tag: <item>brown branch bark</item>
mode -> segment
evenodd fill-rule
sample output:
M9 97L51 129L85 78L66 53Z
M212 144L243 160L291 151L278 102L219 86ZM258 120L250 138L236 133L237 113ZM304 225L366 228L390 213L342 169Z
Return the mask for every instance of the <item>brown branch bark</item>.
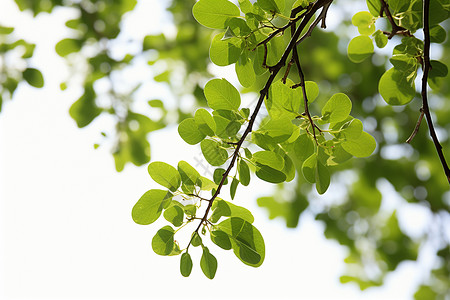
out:
M443 153L442 148L435 131L434 126L430 112L428 103L427 90L427 84L429 71L431 66L430 61L430 44L429 21L429 14L430 0L423 0L423 20L424 42L423 74L422 79L422 89L421 93L423 105L422 107L426 118L430 133L439 157L446 176L450 185L450 170L447 163Z

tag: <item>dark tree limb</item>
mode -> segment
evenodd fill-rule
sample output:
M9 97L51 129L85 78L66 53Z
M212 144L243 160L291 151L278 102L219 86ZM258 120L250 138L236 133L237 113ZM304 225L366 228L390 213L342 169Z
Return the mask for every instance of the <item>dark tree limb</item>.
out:
M447 163L443 153L441 145L436 134L429 108L428 102L427 91L427 83L428 79L429 71L431 67L430 60L430 44L429 21L429 14L430 0L423 0L423 20L424 42L423 72L422 81L422 89L421 93L422 99L422 108L426 118L430 133L439 157L446 176L450 185L450 170Z

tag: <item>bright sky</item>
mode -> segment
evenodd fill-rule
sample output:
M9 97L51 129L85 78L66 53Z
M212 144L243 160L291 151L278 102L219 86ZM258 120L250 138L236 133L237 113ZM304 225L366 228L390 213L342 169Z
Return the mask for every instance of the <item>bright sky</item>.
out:
M322 227L306 214L297 229L287 230L282 220L268 221L266 212L255 205L257 196L270 194L271 187L267 184L256 184L256 177L250 187L238 189L236 204L250 208L255 216L255 224L263 234L266 244L266 259L263 265L256 269L243 265L233 254L211 245L210 250L218 259L219 265L215 280L206 279L199 268L200 250L192 251L194 268L190 278L183 278L179 272L179 257L160 257L151 250L151 238L165 222L158 222L149 226L139 226L131 220L131 208L144 192L158 186L150 180L145 167L128 166L121 174L115 171L112 158L107 149L94 150L92 145L99 141L99 132L106 123L99 121L85 129L79 130L68 114L69 107L80 94L76 87L63 92L58 89L61 78L67 77L67 68L64 61L54 53L54 44L66 35L63 24L70 14L66 9L34 20L29 16L20 15L12 0L3 0L0 15L1 24L16 26L18 35L38 43L33 64L43 71L46 82L45 89L35 89L25 84L20 85L13 101L5 103L0 116L0 299L409 299L414 290L417 270L412 264L402 264L397 273L389 277L384 288L371 290L363 294L353 285L341 285L338 279L344 268L345 251L334 242L324 240ZM194 165L200 149L185 144L173 128L151 134L152 160L159 160L174 164L183 158ZM125 28L136 38L149 34L136 28L156 28L167 30L157 23L162 19L162 5L156 0L139 1L141 6L133 16L126 19Z

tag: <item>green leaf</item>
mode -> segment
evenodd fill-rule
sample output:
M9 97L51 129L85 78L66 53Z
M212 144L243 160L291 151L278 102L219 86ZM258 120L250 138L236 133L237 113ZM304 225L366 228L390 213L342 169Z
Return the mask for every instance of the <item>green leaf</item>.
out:
M179 172L175 168L168 164L163 162L151 162L148 167L148 172L152 179L159 184L169 189L174 192L180 187L181 183L181 178Z
M214 120L210 113L205 109L201 108L195 112L195 117L194 117L196 125L198 126L200 132L206 135L213 136L216 129L216 125Z
M239 81L242 86L246 87L250 87L254 84L256 79L256 75L251 60L241 55L241 56L235 65L235 70Z
M272 12L283 13L285 6L285 0L258 0L257 2L259 6L263 9L268 12Z
M387 45L388 41L388 37L380 30L378 30L373 34L375 42L378 48L383 48Z
M327 102L322 109L322 120L331 123L338 122L342 121L346 119L350 113L352 108L352 103L348 96L342 93L337 93L332 96Z
M256 162L260 164L265 165L277 170L282 170L284 166L284 161L282 157L278 154L274 152L270 151L259 151L254 153L253 152L253 157L252 159Z
M259 129L258 132L265 133L265 135L269 137L276 143L280 143L285 141L289 139L293 132L295 127L292 123L290 118L281 118L279 119L272 119Z
M438 25L437 25L430 28L430 41L434 43L442 43L445 41L446 37L446 31L442 26Z
M357 157L366 157L372 154L376 147L376 142L374 138L369 134L365 132L362 132L360 136L356 139L348 140L344 141L342 144L343 149L349 153Z
M280 79L270 85L268 96L265 100L265 105L272 119L287 118L295 118L299 114L300 100L301 94L299 90L294 90L289 87L293 85L293 83L291 80L287 80L285 85Z
M215 276L217 268L217 261L215 257L210 253L207 247L203 247L203 251L200 263L201 268L205 276L210 279L213 279Z
M170 226L164 226L163 228L159 229L155 235L152 240L152 248L153 250L156 254L165 256L170 255L175 246L174 239L175 230Z
M283 168L282 171L286 176L286 181L288 182L292 181L295 177L295 166L293 162L289 156L285 153L283 156L283 159L285 163Z
M184 212L182 208L180 206L174 205L165 210L163 216L164 214L164 218L171 223L176 227L182 226L184 217Z
M226 0L200 0L194 5L193 10L193 14L196 20L201 24L206 27L219 29L226 28L225 23L232 17L236 17L240 15L240 11L238 7L232 3Z
M239 3L240 9L244 14L252 12L253 8L253 7L250 1L248 0L240 0L238 1Z
M238 168L239 180L243 186L248 186L250 182L250 171L247 163L243 160L242 159L238 161Z
M219 185L223 178L223 176L226 171L226 170L222 168L218 168L214 170L213 179L215 184ZM228 183L228 178L225 178L224 183L224 185L227 185Z
M85 92L77 101L73 103L69 110L70 115L76 122L78 127L81 128L86 126L92 122L102 111L95 103L96 94L94 90L92 85L85 85Z
M178 132L181 138L187 143L191 145L194 145L202 141L206 136L206 135L201 132L196 123L194 118L187 118L180 123L178 127Z
M315 173L316 189L319 194L321 194L325 193L329 186L330 182L330 174L327 167L322 164L321 162L317 161L317 164L315 169Z
M210 52L210 58L213 63L219 66L226 66L237 62L240 56L242 50L240 49L241 40L237 38L225 38L225 33L218 33L213 39L211 43Z
M0 35L7 35L13 32L14 30L14 28L12 27L8 27L0 26Z
M194 232L192 237L192 241L191 242L192 246L197 247L201 245L202 245L202 240L200 235L196 232Z
M312 81L305 81L305 86L307 97L308 103L311 103L315 101L319 93L319 88L316 82ZM297 87L296 89L300 95L300 106L304 108L304 101L303 94L301 91L301 87Z
M391 105L404 105L410 102L415 96L415 88L414 81L409 82L406 76L402 72L398 71L394 68L391 68L383 74L380 79L378 87L380 94L387 103Z
M353 119L347 124L342 127L342 131L341 132L342 134L347 140L359 138L362 133L363 129L363 125L361 121L358 119Z
M201 177L197 170L194 168L188 163L184 161L180 161L178 164L177 168L181 178L181 180L184 184L188 186L192 186L196 185L201 187L202 185L200 177Z
M182 276L187 277L189 276L192 270L193 265L192 260L190 255L187 252L182 254L180 262L180 271L182 275Z
M317 154L313 153L310 157L303 162L302 167L302 172L304 177L307 181L311 183L315 183L316 181L316 176L317 158Z
M201 189L204 190L208 191L213 189L217 187L217 185L212 181L202 176L200 178L202 184Z
M76 39L72 39L68 38L60 41L55 45L55 50L58 55L63 57L68 55L69 54L80 51L82 45L82 41Z
M221 248L225 250L229 250L233 247L231 247L231 242L229 236L224 232L220 230L213 230L210 235L212 242Z
M23 77L27 82L29 84L34 87L38 88L42 88L44 85L44 79L41 72L38 70L34 68L27 68L23 73Z
M201 149L204 156L208 163L212 165L213 166L220 166L224 164L227 160L228 158L228 152L224 149L221 146L217 141L213 140L206 139L201 142Z
M298 137L294 143L294 152L296 157L300 162L304 161L314 153L314 143L311 137L307 134L303 134Z
M241 102L240 95L236 88L232 85L225 79L212 79L205 85L204 92L210 107L215 110L232 110L237 111L239 108Z
M235 177L234 177L230 186L230 195L232 200L234 199L236 192L239 182Z
M240 218L233 217L223 221L217 225L217 228L224 232L229 236L234 253L243 263L254 267L258 267L263 263L265 256L265 248L264 241L259 231L250 223Z
M374 46L372 41L371 38L366 35L361 35L356 37L351 40L348 46L348 56L351 61L355 63L359 63L363 61L370 56L371 56L374 51Z
M367 5L371 14L375 17L378 17L381 10L381 2L378 0L366 0Z
M361 11L357 13L352 17L352 24L357 27L360 34L364 35L368 35L372 34L375 30L374 20L375 22L375 20L371 13L365 11Z
M257 168L255 172L256 176L261 179L268 182L273 183L280 183L285 181L286 179L286 175L282 172L278 170L272 168L268 166L264 165L257 164Z
M218 222L222 216L227 217L238 217L250 223L254 223L254 218L251 212L247 209L243 207L239 206L227 201L221 199L217 199L213 204L213 213L210 218L210 222L214 223Z
M170 192L162 190L153 189L146 192L138 201L134 206L132 210L132 217L135 223L142 225L146 225L150 224L154 222L159 218L161 214L163 209L171 202L172 195Z

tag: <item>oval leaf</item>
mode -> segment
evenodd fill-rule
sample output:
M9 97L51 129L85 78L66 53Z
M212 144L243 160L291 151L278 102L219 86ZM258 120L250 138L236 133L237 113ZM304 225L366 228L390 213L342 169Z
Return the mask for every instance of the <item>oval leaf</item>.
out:
M240 15L240 11L238 7L232 3L226 0L200 0L194 5L193 10L193 14L196 20L201 24L206 27L219 29L226 28L226 22L232 17L236 17Z
M200 265L202 270L204 274L207 278L212 279L216 276L215 275L217 268L217 260L209 251L207 247L204 247L203 250L202 256L200 261Z
M175 232L173 228L170 226L164 226L164 227L157 231L155 235L152 240L152 248L155 253L159 255L170 255L175 245L174 240L174 236Z
M368 57L374 52L374 46L372 41L371 38L366 35L361 35L356 37L351 40L348 46L348 56L351 61L355 63L359 63L363 61Z
M187 277L189 276L192 270L193 265L192 260L190 255L187 252L182 254L180 262L180 271L182 275L182 276Z
M352 105L351 101L348 96L342 93L337 93L332 96L327 102L322 109L322 120L329 123L333 123L342 121L346 119L349 115L352 109Z
M134 221L138 224L143 225L147 225L152 223L159 218L164 207L168 207L167 206L171 200L172 194L167 191L153 189L146 192L138 201L134 206L132 210L132 217Z
M212 165L213 166L220 166L224 164L227 160L228 158L228 153L225 149L221 148L220 144L216 141L206 139L208 140L203 140L201 143L201 149L204 156L208 163Z
M194 145L202 141L206 136L206 135L201 132L200 131L194 119L192 118L187 118L180 123L178 127L178 132L181 138L187 143L191 145Z
M348 140L342 143L342 146L345 151L357 157L366 157L372 154L376 147L376 142L374 138L369 134L365 132L362 132L358 139Z
M209 107L215 110L238 110L241 102L240 95L236 88L225 79L212 79L205 85L204 92L208 102Z
M148 167L148 172L152 179L159 184L170 189L173 193L180 187L181 183L181 178L179 172L175 168L168 164L163 162L151 162Z
M401 72L396 70L395 68L391 68L383 74L380 79L378 87L380 94L387 103L391 105L404 105L410 102L414 98L415 94L415 87L414 82L409 82L405 74Z
M42 74L39 70L32 68L28 68L23 72L23 76L27 83L34 87L38 88L42 88L44 85L44 79Z

